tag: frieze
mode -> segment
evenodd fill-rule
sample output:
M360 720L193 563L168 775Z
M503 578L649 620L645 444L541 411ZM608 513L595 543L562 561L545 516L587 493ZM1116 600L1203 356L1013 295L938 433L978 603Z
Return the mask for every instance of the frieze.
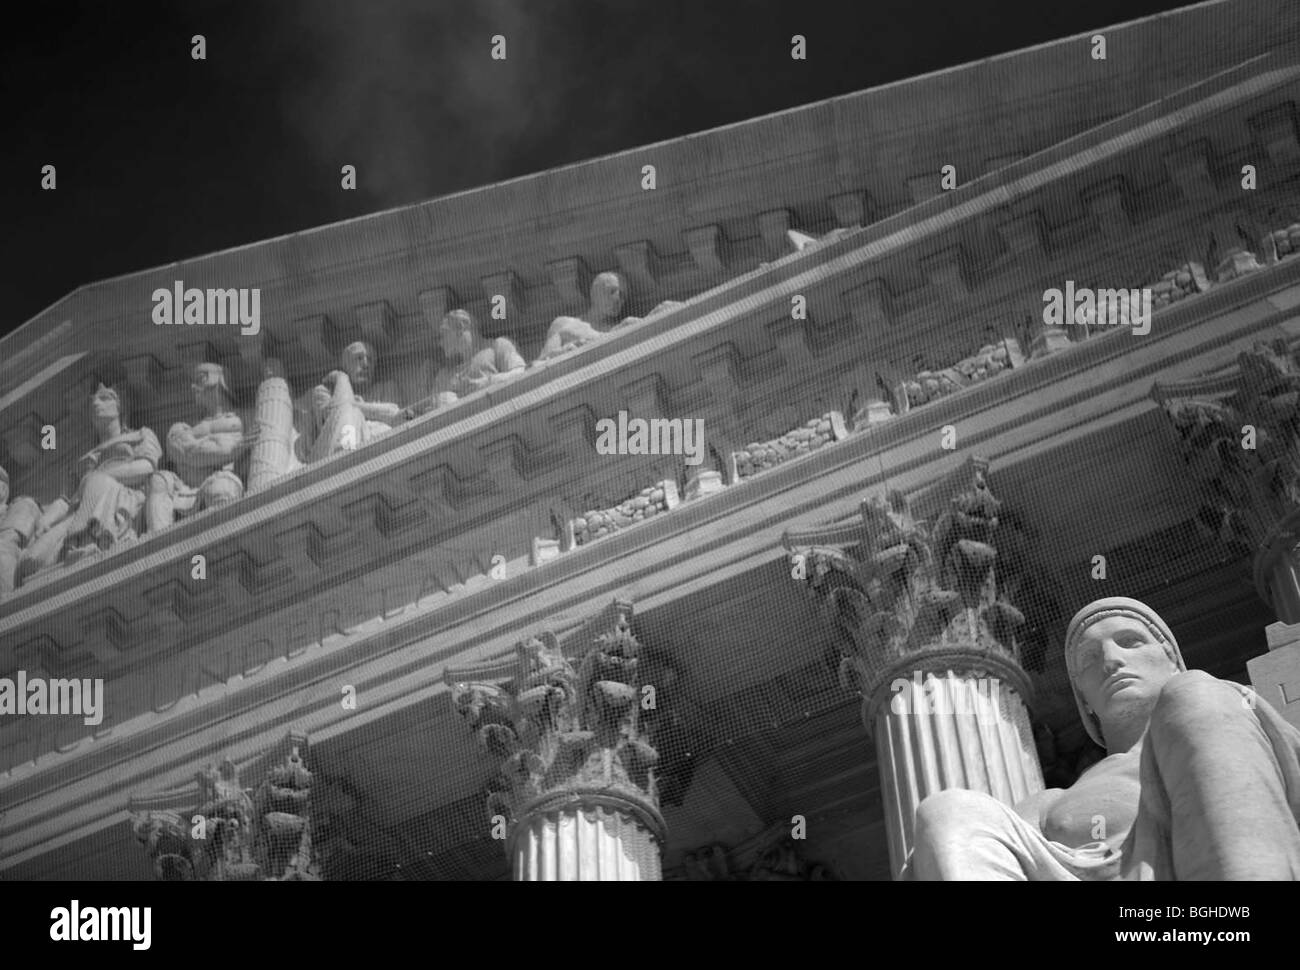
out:
M651 518L660 513L671 511L680 503L676 481L665 480L642 489L635 495L608 509L602 510L589 510L573 520L571 525L576 545L583 545Z

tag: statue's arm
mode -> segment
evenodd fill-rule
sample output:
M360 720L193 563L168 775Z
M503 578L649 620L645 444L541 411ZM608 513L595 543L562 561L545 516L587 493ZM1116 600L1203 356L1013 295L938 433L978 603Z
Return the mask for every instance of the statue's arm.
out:
M155 434L149 428L141 428L141 442L135 446L133 460L98 470L117 480L120 484L130 487L141 487L157 469L158 463L162 456L162 449Z
M215 468L223 466L231 462L245 443L242 420L236 415L230 414L207 420L194 427L181 423L173 425L168 434L168 453L175 462L198 468Z
M399 424L406 420L403 408L395 403L379 402L357 401L356 405L366 419L385 423L391 425Z
M602 332L597 330L584 320L568 317L558 317L551 325L547 339L539 356L538 361L558 356L583 344L603 336Z
M472 391L478 391L500 382L507 377L520 373L526 369L527 364L513 343L506 338L497 338L493 343L491 350L491 360L485 360L481 376L462 379L462 383Z
M559 318L550 325L547 337L537 358L538 363L559 355L563 352L563 338L562 327L564 318Z

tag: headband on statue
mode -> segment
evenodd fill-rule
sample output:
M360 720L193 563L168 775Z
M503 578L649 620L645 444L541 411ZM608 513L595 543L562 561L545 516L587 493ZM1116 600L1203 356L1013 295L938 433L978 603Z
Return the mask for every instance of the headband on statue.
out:
M1172 631L1156 611L1141 601L1124 597L1110 597L1096 600L1079 610L1069 623L1065 638L1064 654L1071 687L1081 719L1088 734L1098 746L1105 747L1099 721L1094 714L1090 714L1083 698L1076 685L1076 651L1086 629L1098 621L1111 617L1120 616L1139 621L1163 644L1180 671L1186 671L1186 665Z

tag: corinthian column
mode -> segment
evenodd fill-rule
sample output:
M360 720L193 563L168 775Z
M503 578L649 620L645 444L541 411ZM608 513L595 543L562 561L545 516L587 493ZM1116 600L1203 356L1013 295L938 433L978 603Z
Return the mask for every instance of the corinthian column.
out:
M503 763L488 804L494 824L505 821L512 872L517 881L660 881L661 851L667 833L659 808L659 756L655 743L658 684L647 683L641 648L630 627L631 603L619 602L613 624L574 659L566 656L556 635L547 631L518 644L516 659L508 665L447 672L445 678L453 688L453 701L486 749Z
M1022 612L1004 598L994 573L999 553L995 544L1000 505L986 481L987 462L975 459L931 497L951 498L931 529L913 516L909 499L897 491L862 503L859 522L829 529L787 533L783 543L791 555L792 575L809 585L843 633L840 682L863 698L862 719L876 745L892 868L897 879L911 850L915 812L922 798L953 786L987 793L1010 805L1044 788L1026 704L1032 687L1020 664L1018 632L1024 624Z
M1238 356L1237 367L1227 374L1154 384L1151 396L1161 404L1181 438L1185 458L1207 497L1197 519L1225 542L1253 555L1256 591L1284 624L1300 623L1300 363L1285 339L1260 343Z

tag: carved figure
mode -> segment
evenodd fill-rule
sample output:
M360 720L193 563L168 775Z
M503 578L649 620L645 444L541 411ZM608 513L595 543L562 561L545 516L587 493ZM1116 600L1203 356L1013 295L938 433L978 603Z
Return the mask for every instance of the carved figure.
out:
M624 305L627 288L623 278L615 272L604 272L597 275L592 282L590 290L590 306L581 318L566 316L557 317L552 323L537 362L557 357L602 338L615 324Z
M186 516L206 508L217 508L239 499L244 495L244 484L233 470L234 462L244 447L243 423L234 409L226 369L217 364L201 363L194 368L191 386L195 403L203 412L202 419L195 425L175 423L167 435L167 453L176 470L157 471L150 476L145 512L149 532L161 531L172 524L176 516Z
M439 327L438 338L444 361L430 383L428 396L405 410L405 416L409 418L455 403L458 399L523 372L526 363L511 340L501 337L490 341L483 336L474 317L462 308L445 315Z
M1300 829L1297 825L1300 785L1300 733L1251 690L1196 670L1188 671L1171 630L1155 612L1139 601L1118 597L1095 601L1077 613L1068 628L1065 651L1073 692L1087 733L1108 752L1068 789L1047 789L1012 807L982 793L950 788L925 799L917 809L915 848L907 866L914 878L932 880L1193 880L1300 879Z
M27 496L19 496L9 502L9 479L6 471L0 466L0 598L13 592L17 579L17 568L23 550L34 536L41 513L40 507L35 500Z
M354 450L390 432L392 427L406 420L403 407L395 403L365 399L374 386L374 373L377 361L375 349L366 341L357 341L345 347L340 356L340 370L331 371L311 393L312 411L315 419L316 435L309 457L312 462L341 451Z
M36 529L37 537L19 558L18 581L62 561L69 563L136 537L145 500L145 488L161 457L161 448L154 433L149 428L127 429L122 421L120 396L113 389L100 384L90 399L90 415L99 443L79 459L70 471L64 494L44 509Z

